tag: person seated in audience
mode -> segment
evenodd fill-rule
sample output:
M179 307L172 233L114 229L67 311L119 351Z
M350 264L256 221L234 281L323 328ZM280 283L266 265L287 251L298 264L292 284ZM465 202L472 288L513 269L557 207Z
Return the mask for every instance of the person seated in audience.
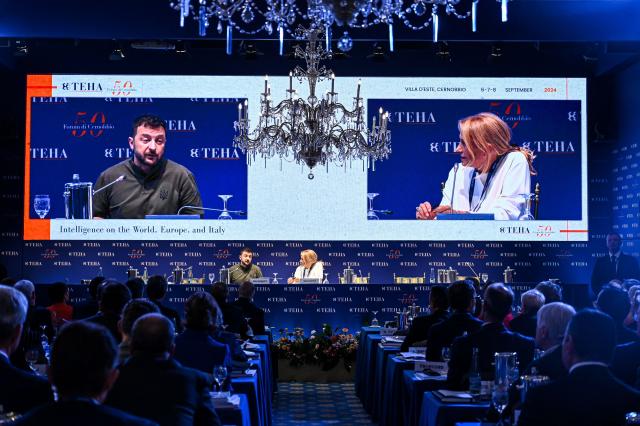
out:
M536 290L529 290L521 295L522 312L509 323L509 328L513 331L529 337L535 337L536 333L537 311L544 305L545 301L544 295L540 292Z
M136 417L122 411L101 405L118 376L116 347L113 338L108 330L102 326L85 322L75 322L63 326L54 345L49 373L49 379L56 389L58 396L57 402L35 408L17 421L15 426L44 425L85 426L83 425L101 426L117 425L126 426L149 426L157 424L148 420Z
M48 291L49 300L51 305L46 308L51 312L53 323L56 328L60 327L65 323L72 320L73 316L73 307L68 304L69 300L69 290L66 284L62 282L57 282L49 286Z
M105 281L104 276L99 276L92 279L89 284L89 294L90 298L74 305L73 318L75 320L84 319L95 315L98 311L99 307L98 308L99 293L101 286Z
M220 282L215 282L211 289L211 293L218 305L222 313L223 321L223 326L226 331L240 335L242 339L248 338L249 325L244 317L241 309L228 303L227 301L229 292L227 284Z
M454 340L451 350L447 382L447 386L456 389L468 389L468 376L471 366L473 348L478 348L480 376L484 380L494 379L494 353L499 352L516 352L520 365L527 365L532 361L534 349L534 340L507 330L503 323L505 317L510 311L514 297L512 290L501 283L495 283L488 286L485 290L482 315L484 323L479 330L466 336L460 337Z
M167 280L162 275L153 275L147 281L147 295L149 299L157 305L161 313L172 321L178 333L182 333L183 327L182 320L180 314L175 310L163 304L163 301L166 295L168 288Z
M569 374L562 361L562 341L567 327L571 319L575 314L575 310L572 306L559 302L554 302L541 307L537 314L537 324L535 338L536 347L543 351L542 356L530 364L527 369L528 374L537 374L547 376L553 380Z
M615 376L624 382L630 385L634 385L637 387L636 383L639 378L637 374L640 370L640 340L634 341L619 345L615 348L613 359L611 366L611 370ZM637 318L640 316L640 304L635 303L632 308L633 312L631 313L632 317ZM640 335L640 326L637 326L637 334Z
M130 344L132 327L135 321L140 317L149 313L159 313L158 307L152 302L146 299L139 298L128 301L122 311L122 317L118 323L118 327L122 336L122 340L119 346L119 363L122 364L126 362L131 355Z
M17 282L17 280L15 278L6 276L0 280L0 285L3 285L13 287Z
M41 335L44 334L50 342L54 336L54 331L51 312L45 308L36 306L36 296L35 287L31 281L27 280L19 280L14 286L14 288L24 294L28 301L29 305L26 320L24 324L19 346L13 353L10 358L13 365L27 371L32 371L25 358L26 350L35 346L42 350L41 339Z
M226 365L230 374L231 371L231 361L230 350L228 346L215 340L210 334L219 326L216 322L217 318L216 306L212 296L204 292L199 292L190 296L185 305L185 331L177 337L174 358L186 367L194 368L207 373L212 373L215 365Z
M265 322L264 320L265 314L264 310L260 308L252 301L255 293L255 286L249 281L245 281L238 287L238 298L232 305L241 309L245 319L249 317L248 322L252 330L254 335L265 335Z
M453 283L448 289L448 295L451 311L450 317L432 326L429 331L427 341L428 342L426 356L429 361L442 361L442 349L445 347L450 347L456 337L462 336L465 333L471 333L476 331L481 327L482 322L471 314L475 308L475 299L476 293L474 287L470 282L464 280Z
M172 321L161 314L151 313L142 316L134 323L131 336L131 356L127 362L120 367L120 374L107 399L107 404L139 416L151 419L163 426L190 425L216 426L221 425L209 394L213 384L211 376L191 368L184 367L171 356L174 351L174 341L175 329Z
M138 277L127 280L125 284L129 289L131 293L133 299L138 299L144 297L144 293L145 283L143 279Z
M639 335L624 325L624 319L629 311L630 305L627 293L620 289L608 286L604 286L598 295L595 305L599 310L611 316L614 321L616 328L617 345L639 340Z
M545 303L562 302L562 288L557 284L551 281L541 281L534 289L542 293L545 299Z
M25 296L19 291L8 286L0 285L0 404L5 412L12 412L23 413L36 406L49 402L53 400L51 389L47 380L34 374L30 374L12 365L9 358L18 347L22 333L24 324L27 318L28 302Z
M432 326L448 318L449 314L448 310L449 304L446 287L441 285L433 285L430 291L429 298L429 307L430 313L427 315L419 316L414 319L401 346L401 351L406 352L412 346L416 345L425 346L429 331Z
M518 422L518 426L530 426L579 425L584 426L621 425L625 423L625 414L632 411L637 411L640 406L640 393L614 377L608 368L615 346L615 323L609 315L592 309L583 309L572 318L563 341L562 350L563 363L569 371L569 375L548 384L532 388L527 393Z
M637 327L638 322L637 320L638 318L636 313L638 308L640 305L640 285L634 284L628 288L627 292L629 297L630 307L629 312L625 318L624 325L633 329ZM624 280L627 281L632 281L632 280ZM638 280L633 280L634 282Z
M120 320L123 307L131 300L131 295L127 287L121 283L113 281L107 281L104 285L100 293L99 308L99 312L95 315L84 320L90 322L105 326L112 334L116 342L120 343L122 338L118 324Z

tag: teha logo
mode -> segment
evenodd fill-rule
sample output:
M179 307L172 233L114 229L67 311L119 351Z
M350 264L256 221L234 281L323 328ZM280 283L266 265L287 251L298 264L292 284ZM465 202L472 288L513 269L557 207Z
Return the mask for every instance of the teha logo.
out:
M488 257L486 250L482 249L476 249L471 255L472 258L477 259L484 259Z
M35 160L64 160L68 159L68 154L64 148L50 147L43 147L41 148L31 148L31 158Z
M240 155L239 151L235 148L223 147L204 147L200 148L191 148L190 153L191 158L196 158L208 160L240 160Z
M85 92L102 92L103 89L101 83L97 82L64 82L61 86L62 91Z

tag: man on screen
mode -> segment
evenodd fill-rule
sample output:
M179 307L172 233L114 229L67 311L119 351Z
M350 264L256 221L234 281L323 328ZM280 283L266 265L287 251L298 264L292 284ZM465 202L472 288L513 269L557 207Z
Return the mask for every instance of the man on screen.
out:
M521 216L525 201L524 196L530 193L530 176L536 173L532 165L534 154L526 148L511 145L511 131L508 125L496 115L484 112L463 119L459 121L460 142L455 151L460 154L462 166L456 163L450 172L444 188L442 200L439 206L434 208L429 202L422 203L416 209L416 219L435 219L440 213L478 213L493 214L496 220L516 220Z
M164 157L166 142L166 124L159 116L144 115L134 119L131 135L128 139L130 148L133 152L133 158L121 162L107 169L98 177L95 187L96 193L93 197L93 218L130 219L139 219L151 214L176 215L180 209L180 214L202 214L202 210L194 207L202 207L201 197L194 176L187 168ZM112 183L109 187L103 188Z

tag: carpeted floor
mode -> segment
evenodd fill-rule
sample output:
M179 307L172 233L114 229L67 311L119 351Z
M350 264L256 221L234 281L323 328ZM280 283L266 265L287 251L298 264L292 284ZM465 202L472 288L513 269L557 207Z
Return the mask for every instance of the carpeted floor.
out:
M274 405L273 422L274 426L303 425L314 426L337 425L352 426L374 425L355 394L353 383L331 383L327 384L302 382L280 382Z

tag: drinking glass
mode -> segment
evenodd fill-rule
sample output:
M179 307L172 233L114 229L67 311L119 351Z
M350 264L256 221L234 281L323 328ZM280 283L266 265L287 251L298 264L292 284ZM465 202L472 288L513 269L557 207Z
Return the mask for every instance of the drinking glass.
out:
M328 275L329 275L328 273L324 273L324 281L323 279L322 284L329 284Z
M210 282L212 285L215 277L215 273L211 272L208 275L208 277L210 281Z
M33 206L36 213L40 219L44 219L50 210L50 199L49 195L34 195L34 202Z
M379 218L373 208L373 199L379 195L379 193L367 193L368 203L369 206L367 214L367 219L370 220L378 220Z
M216 383L218 386L218 394L221 395L222 393L222 386L226 380L227 378L227 373L228 375L227 369L225 365L216 365L218 366L214 366L213 373L214 379Z
M34 365L38 362L39 356L39 352L37 348L30 348L25 351L25 359L28 364L30 369L35 372L38 372Z
M222 199L224 204L223 205L223 210L219 216L218 219L225 220L230 220L232 219L231 215L228 210L227 205L228 200L234 196L232 195L218 195L218 197Z
M279 284L279 282L277 278L278 273L276 272L273 273L274 277L272 281L272 284Z
M522 194L521 196L523 200L523 206L519 220L523 221L524 220L536 220L531 211L531 204L534 199L535 195L533 194Z
M502 414L508 403L508 384L505 382L501 382L495 384L492 394L492 401L495 408L499 415L499 419L498 425L502 425Z
M489 278L488 273L481 273L480 276L480 278L484 286L486 286L488 284Z
M445 363L448 363L451 357L450 350L450 348L448 347L443 347L442 350L442 358Z
M372 311L373 315L373 317L371 321L371 326L374 327L379 327L379 321L376 317L379 311L375 310L377 311Z

